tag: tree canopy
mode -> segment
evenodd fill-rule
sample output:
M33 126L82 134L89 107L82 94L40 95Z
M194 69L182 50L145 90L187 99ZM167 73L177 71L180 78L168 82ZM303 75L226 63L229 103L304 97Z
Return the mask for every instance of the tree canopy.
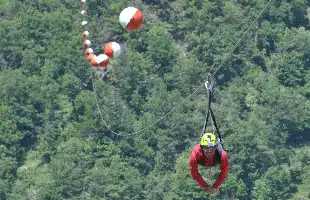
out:
M229 158L229 175L217 194L207 195L190 176L188 164L190 152L199 139L208 100L206 90L201 86L209 73L213 73L231 50L268 1L239 0L235 1L157 0L90 0L85 3L91 41L95 52L102 52L106 42L115 41L122 45L122 57L111 61L113 67L104 78L92 69L85 56L81 38L82 7L79 1L67 0L2 0L0 6L0 64L1 68L0 75L0 200L59 200L63 199L86 200L129 200L133 199L154 200L247 199L264 200L271 199L310 199L310 24L310 4L308 0L272 1L255 24L213 77L214 89L212 104L219 127L223 135ZM127 6L137 7L142 11L144 18L142 29L129 33L121 27L118 21L118 14ZM210 184L217 178L218 170L214 169L209 179L205 168L200 168L202 174Z

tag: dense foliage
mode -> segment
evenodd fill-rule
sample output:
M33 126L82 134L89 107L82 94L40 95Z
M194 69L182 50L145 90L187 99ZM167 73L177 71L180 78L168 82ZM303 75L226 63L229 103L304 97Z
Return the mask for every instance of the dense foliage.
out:
M110 41L117 41L125 49L121 58L112 61L113 68L106 79L93 72L83 53L81 33L81 5L78 0L1 0L0 7L0 64L1 68L0 75L0 200L58 200L62 199L89 200L143 199L147 200L224 199L254 199L258 200L279 199L310 199L310 34L310 2L306 0L281 0L272 2L214 77L215 84L213 106L230 158L230 169L228 178L217 194L209 195L200 189L198 185L189 175L188 162L191 149L198 142L207 103L206 91L202 86L208 73L214 72L266 4L266 0L207 1L187 0L88 0L86 4L88 15L90 39L97 54L102 52L103 45ZM145 19L142 30L127 33L118 22L119 11L128 6L133 6L142 10ZM176 106L175 110L154 125L151 125ZM210 182L216 178L218 172L214 168ZM177 106L199 87L198 91L179 106ZM208 170L201 168L202 174L207 178Z

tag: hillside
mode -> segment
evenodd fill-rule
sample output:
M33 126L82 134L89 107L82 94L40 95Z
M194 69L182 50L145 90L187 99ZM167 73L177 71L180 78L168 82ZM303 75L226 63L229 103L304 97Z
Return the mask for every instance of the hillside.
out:
M85 4L92 48L100 55L106 42L114 41L120 44L123 51L120 57L111 61L111 69L104 79L99 72L92 69L84 53L81 23L83 19L80 13L82 6L78 0L1 0L0 7L0 64L1 68L0 75L0 200L61 200L65 199L80 200L200 200L204 199L259 200L288 200L310 199L310 23L310 2L306 0L272 1L257 21L234 50L232 49L269 1L238 0L234 1L211 0L207 1L189 0L87 0ZM216 71L213 77L214 89L212 106L229 155L229 176L216 194L210 195L203 191L190 175L188 165L190 152L199 139L208 99L206 89L202 86L208 74ZM129 5L138 8L143 12L144 20L141 29L130 33L119 25L119 13ZM209 169L200 168L202 175L211 183L216 179L219 169L213 168L208 179Z

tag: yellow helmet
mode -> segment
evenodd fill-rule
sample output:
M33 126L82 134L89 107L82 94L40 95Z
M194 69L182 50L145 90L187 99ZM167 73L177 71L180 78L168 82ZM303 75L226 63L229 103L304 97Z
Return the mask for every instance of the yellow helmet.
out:
M204 133L201 138L200 143L201 146L205 146L212 147L216 145L216 135L212 133Z

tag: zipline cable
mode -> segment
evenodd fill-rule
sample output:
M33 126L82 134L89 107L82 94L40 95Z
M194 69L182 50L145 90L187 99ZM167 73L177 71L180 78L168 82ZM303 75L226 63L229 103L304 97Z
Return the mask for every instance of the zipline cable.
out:
M198 87L180 103L164 115L155 121L151 124L140 130L132 133L117 133L111 129L111 128L105 120L104 121L103 115L99 106L99 103L97 98L95 85L92 76L92 79L93 91L98 111L101 118L108 130L114 134L120 136L129 136L137 134L148 129L156 124L164 118L175 111L176 109L182 105L190 98L195 94L197 93L197 91L205 85L205 81L201 86ZM262 10L249 27L244 33L237 43L234 46L228 54L212 74L207 76L207 80L211 79L218 71L223 65L224 63L233 52L238 46L248 32L257 21L265 10L269 5L272 0L269 0L268 2Z

